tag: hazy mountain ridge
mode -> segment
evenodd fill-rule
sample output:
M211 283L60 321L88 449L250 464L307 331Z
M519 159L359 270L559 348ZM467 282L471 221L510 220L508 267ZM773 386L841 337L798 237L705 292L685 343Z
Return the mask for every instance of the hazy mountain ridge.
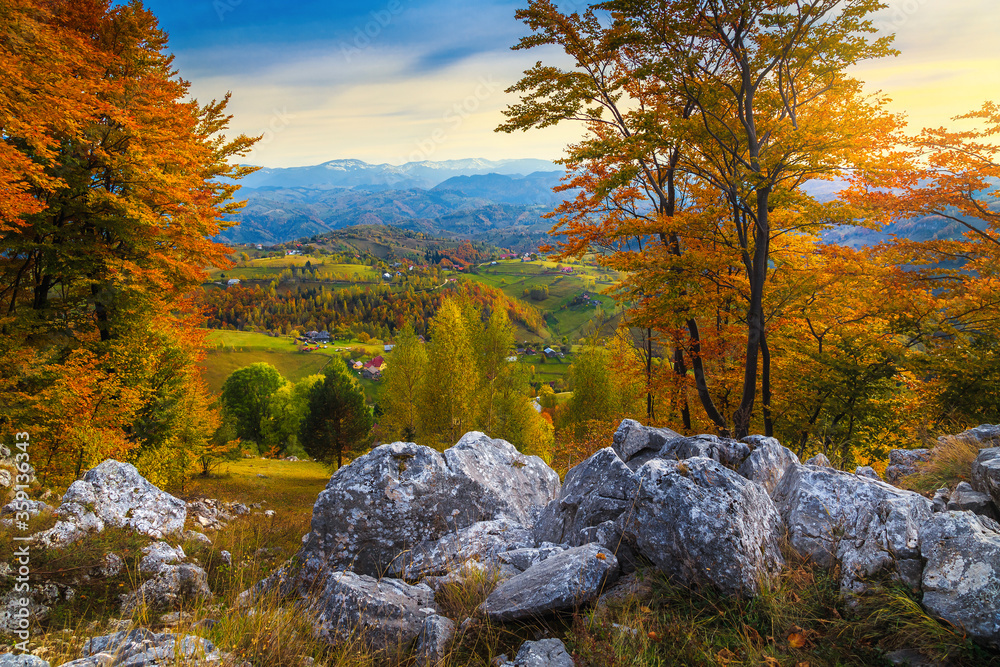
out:
M493 161L472 159L437 162L421 162L402 165L371 165L358 160L337 160L310 167L260 170L243 180L238 196L247 199L247 204L235 218L240 224L223 231L217 238L225 242L275 244L355 225L390 225L446 237L460 237L480 240L509 239L514 247L533 247L544 237L552 222L541 217L562 202L562 196L552 191L563 175L553 164L538 159Z

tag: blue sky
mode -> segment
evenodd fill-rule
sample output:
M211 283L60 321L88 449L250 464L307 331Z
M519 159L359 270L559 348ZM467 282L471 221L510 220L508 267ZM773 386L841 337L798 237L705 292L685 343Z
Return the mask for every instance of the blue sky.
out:
M503 91L537 60L558 57L553 51L514 52L509 49L527 31L513 16L523 0L386 0L347 2L308 0L146 0L167 31L181 76L192 82L193 96L206 100L232 91L233 130L265 137L248 161L269 166L306 165L342 157L394 163L425 159L534 157L553 160L580 130L572 126L514 135L494 133L504 107L515 100ZM992 97L1000 102L1000 40L995 39L998 11L989 0L892 0L878 19L885 30L896 32L900 58L864 65L854 74L894 98L894 110L907 112L914 125L939 125Z

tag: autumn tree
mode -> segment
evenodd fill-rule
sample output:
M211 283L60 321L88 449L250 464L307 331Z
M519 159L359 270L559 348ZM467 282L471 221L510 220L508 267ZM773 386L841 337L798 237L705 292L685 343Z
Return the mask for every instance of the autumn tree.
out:
M635 324L659 329L667 344L683 352L673 357L677 375L686 377L689 364L703 409L718 431L748 433L762 368L763 423L770 433L770 375L764 302L774 238L802 228L802 216L784 218L798 225L786 227L772 210L789 207L812 211L812 226L848 218L837 204L824 208L797 190L806 179L832 177L850 166L863 166L881 151L894 124L880 110L880 101L865 99L859 83L844 74L845 68L864 59L889 54L888 41L868 39L874 29L866 16L879 7L876 0L830 0L820 3L696 0L672 3L627 0L600 4L612 14L603 24L594 9L571 15L561 14L552 2L537 0L519 14L534 30L517 48L556 44L576 61L571 71L538 64L511 90L522 94L521 102L510 107L504 130L525 129L571 120L583 122L588 135L571 149L567 164L575 172L568 184L584 192L563 207L556 231L565 235L563 254L581 254L591 247L603 248L638 278L624 289L626 298L640 309ZM717 320L741 325L744 332L740 394L730 417L717 407L704 365L704 305ZM659 268L656 281L642 275L643 267ZM712 297L712 301L691 300L695 296Z
M407 325L397 334L395 346L389 355L387 361L388 367L383 374L379 395L379 403L382 413L379 423L383 439L388 441L401 440L411 442L415 441L420 427L419 408L422 387L427 370L427 353L423 343L418 339L411 326Z
M427 350L428 363L423 385L422 400L419 406L422 443L441 448L450 446L469 430L476 420L475 407L476 403L477 381L475 359L460 304L455 299L444 299L431 325L431 339Z
M50 461L58 478L109 456L152 463L165 460L165 453L203 445L216 419L196 367L202 343L185 294L203 279L205 265L224 261L224 248L208 240L218 232L226 214L235 211L233 180L248 172L227 162L245 152L254 141L244 136L229 141L220 134L227 126L226 100L202 105L188 99L188 84L177 77L156 19L137 2L113 6L108 2L69 3L6 2L0 12L0 74L3 102L0 187L11 195L0 214L0 266L2 401L0 424L6 429L21 423L37 424L48 451L37 451L39 462ZM74 387L70 395L88 396L80 413L64 399L44 406L37 397L58 392L67 381ZM69 427L90 411L101 434ZM65 450L74 451L67 472Z

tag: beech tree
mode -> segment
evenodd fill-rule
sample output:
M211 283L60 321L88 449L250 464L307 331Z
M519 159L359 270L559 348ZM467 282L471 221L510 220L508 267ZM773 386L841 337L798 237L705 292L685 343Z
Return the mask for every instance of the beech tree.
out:
M549 0L536 0L518 14L534 31L515 48L558 45L575 60L571 70L536 64L511 91L521 93L521 101L507 109L506 132L572 120L584 123L588 135L568 150L569 185L583 192L561 208L555 232L566 236L561 252L578 255L595 246L609 251L608 263L633 272L622 295L637 308L632 322L658 331L675 350L674 372L685 378L690 363L702 408L720 433L747 434L759 389L765 433L772 433L770 365L765 299L774 258L771 247L777 237L814 232L826 223L853 220L853 213L838 203L822 206L798 190L807 179L834 177L851 168L867 168L883 158L896 125L844 70L860 61L890 54L889 40L869 37L875 30L867 17L880 6L877 0L829 0L805 5L789 0L697 0L677 1L625 0L602 3L581 14L562 14ZM731 417L718 407L705 366L707 341L700 321L710 303L722 335L738 324L743 328L742 379ZM611 12L602 23L595 9Z

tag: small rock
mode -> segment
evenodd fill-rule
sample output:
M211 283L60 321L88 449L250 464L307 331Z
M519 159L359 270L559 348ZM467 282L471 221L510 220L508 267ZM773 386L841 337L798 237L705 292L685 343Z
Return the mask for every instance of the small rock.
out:
M182 564L180 565L164 565L155 578L147 580L137 591L124 597L122 603L122 614L131 614L144 605L152 609L169 608L184 602L211 599L212 595L208 585L207 574L203 569L195 565Z
M222 550L220 553L220 557L223 563L228 566L232 566L232 556L230 552L226 550Z
M167 543L162 541L158 541L143 548L141 553L145 554L140 563L139 570L140 574L153 575L159 574L163 569L165 565L179 563L187 557L181 547L173 547Z
M856 468L855 473L856 475L873 479L880 481L882 481L882 479L876 471L872 467L868 466L860 466Z
M947 505L948 505L950 498L950 491L947 487L943 487L936 490L933 497L931 506L932 512L936 513L944 511L948 509Z
M182 536L185 540L194 541L211 546L212 542L211 539L203 533L197 531L189 530L184 532Z
M1000 519L1000 514L989 495L976 491L968 482L960 482L948 500L947 510L956 511L971 511L976 514L988 517L996 521Z
M893 484L897 484L905 477L917 473L919 463L930 461L931 449L917 449L907 450L895 449L890 451L889 458L889 464L886 469L886 481Z
M826 455L822 453L819 453L807 460L804 465L820 466L821 467L831 468L833 467L830 461Z
M104 555L101 565L97 569L97 576L108 578L114 577L121 573L124 567L124 563L121 557L114 553L110 552Z
M980 450L980 451L971 468L971 482L974 490L987 494L991 497L994 502L1000 506L1000 446ZM1000 427L995 427L999 432Z
M623 462L627 463L644 452L648 452L655 455L667 441L683 437L679 434L669 429L648 427L634 420L625 419L620 424L613 437L613 450Z
M574 667L575 663L561 640L557 639L543 639L539 641L527 641L521 646L513 663L514 667Z
M443 667L447 656L450 644L455 635L456 629L455 623L449 619L438 615L434 615L426 618L419 634L415 648L416 662L419 667Z
M172 627L188 623L194 618L194 614L191 612L175 611L164 614L159 617L159 625L167 627Z
M547 559L499 585L479 608L478 612L491 620L504 622L537 616L556 611L573 609L596 599L607 586L613 583L617 576L619 568L615 555L598 545L590 544L569 549Z

